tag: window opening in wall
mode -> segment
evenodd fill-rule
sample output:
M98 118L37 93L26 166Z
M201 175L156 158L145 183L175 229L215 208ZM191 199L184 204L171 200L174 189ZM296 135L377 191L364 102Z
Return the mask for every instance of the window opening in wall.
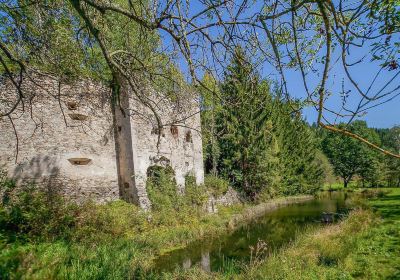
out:
M192 134L190 130L186 132L185 137L185 141L189 143L192 143Z
M67 108L70 110L77 110L78 106L78 104L76 102L72 101L68 101L67 104Z
M174 138L178 138L179 133L178 131L178 127L174 125L171 125L170 130L171 133Z
M151 134L158 135L159 135L161 131L161 136L164 137L165 137L165 134L163 129L161 127L161 129L158 127L153 127L151 133Z
M74 165L86 165L90 163L91 161L91 159L87 158L71 158L67 160L69 161L69 162Z
M81 114L69 114L69 115L72 120L76 120L85 121L88 117L88 116Z

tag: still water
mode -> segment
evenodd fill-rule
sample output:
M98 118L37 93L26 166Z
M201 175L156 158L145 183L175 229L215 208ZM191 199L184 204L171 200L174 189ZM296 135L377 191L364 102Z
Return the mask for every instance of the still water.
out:
M205 271L218 271L225 262L233 260L238 261L249 261L251 253L251 246L255 248L260 240L266 243L267 252L272 252L295 238L297 234L304 230L307 226L317 226L322 224L323 213L336 213L335 218L347 212L347 194L340 192L328 192L320 195L319 198L305 202L291 205L269 212L263 216L258 218L230 233L214 239L196 241L185 248L173 251L158 258L155 262L155 269L159 271L170 271L177 267L189 268L194 265L200 265Z

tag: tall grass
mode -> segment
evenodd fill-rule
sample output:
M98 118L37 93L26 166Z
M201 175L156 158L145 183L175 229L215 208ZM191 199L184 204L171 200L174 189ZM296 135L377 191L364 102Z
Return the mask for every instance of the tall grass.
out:
M149 191L154 207L152 213L145 213L135 206L121 201L117 201L101 205L88 201L79 205L31 184L18 186L11 180L7 178L4 172L0 172L0 279L17 279L23 277L29 279L122 279L142 277L148 274L152 265L152 259L158 254L184 246L188 243L206 235L210 237L226 230L226 224L232 215L241 211L242 206L222 209L220 215L208 215L204 209L206 186L195 188L189 181L185 194L177 194L176 184L167 177L164 171L159 171L159 177L149 180Z

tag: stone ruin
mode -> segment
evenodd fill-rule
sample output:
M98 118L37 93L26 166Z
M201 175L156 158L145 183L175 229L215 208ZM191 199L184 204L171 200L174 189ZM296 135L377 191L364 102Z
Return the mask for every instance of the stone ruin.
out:
M61 82L50 75L36 74L23 79L22 86L24 97L12 115L0 118L0 168L6 170L17 182L29 180L54 189L66 196L79 201L89 198L99 202L105 202L120 198L124 188L132 188L135 203L146 209L151 207L146 190L147 169L153 165L171 165L175 172L178 185L184 191L185 176L189 174L195 176L197 184L202 184L204 180L199 99L189 92L178 93L179 98L172 98L149 91L146 97L157 110L162 126L157 122L153 111L137 99L133 93L129 95L129 108L123 112L128 115L128 134L122 139L127 145L128 149L122 150L117 148L115 144L116 136L121 127L115 127L115 118L110 101L111 93L110 87L91 80L83 80L71 82ZM0 82L0 112L4 112L17 97L18 93L9 80L3 78ZM131 160L134 164L130 170L133 186L126 183L119 175L118 156L122 156Z

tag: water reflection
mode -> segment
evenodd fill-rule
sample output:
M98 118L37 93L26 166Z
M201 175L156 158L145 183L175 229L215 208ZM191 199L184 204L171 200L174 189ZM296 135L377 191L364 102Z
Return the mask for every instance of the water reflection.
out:
M206 271L215 271L219 269L224 262L231 260L249 261L250 255L250 246L256 246L258 241L262 240L266 242L268 251L271 252L294 238L298 232L304 230L304 227L312 225L320 225L324 213L343 213L347 211L346 201L347 199L347 193L335 192L321 194L318 199L303 203L291 205L271 212L261 217L229 234L225 235L213 240L202 240L191 244L186 248L174 251L157 259L154 268L159 271L172 270L178 266L180 266L186 269L194 265L198 265Z

